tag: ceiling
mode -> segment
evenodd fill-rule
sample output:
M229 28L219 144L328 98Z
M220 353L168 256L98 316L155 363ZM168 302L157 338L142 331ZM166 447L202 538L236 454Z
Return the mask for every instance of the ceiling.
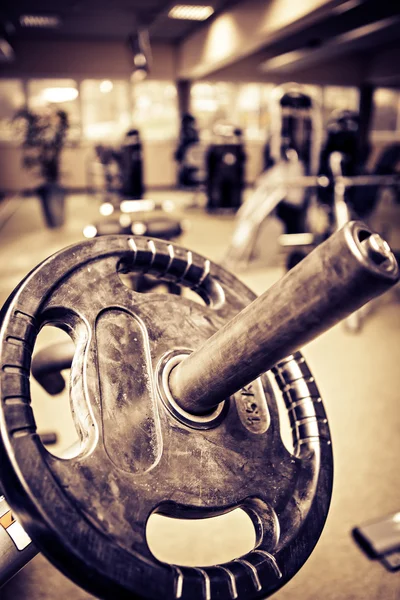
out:
M315 83L332 79L339 85L358 85L365 82L398 86L400 79L400 13L398 0L346 0L335 2L324 1L318 14L314 11L314 19L296 19L294 10L275 25L273 12L265 12L265 8L251 14L246 21L241 19L240 4L232 8L231 13L235 16L233 36L239 31L238 43L230 44L233 52L220 60L218 55L202 61L202 57L212 45L213 40L202 32L196 35L196 40L187 39L182 43L181 56L185 61L179 76L190 78L206 78L212 75L214 79L228 80L235 77L250 81L257 81L261 78L270 81L299 80L299 78ZM311 8L307 17L313 17L312 8L317 3L310 0L302 0L302 6ZM278 8L289 4L282 0L269 0L269 5ZM202 36L202 46L197 40Z
M177 20L168 18L168 9L180 2L168 0L3 0L0 10L0 19L10 41L14 39L64 39L71 38L123 40L139 27L149 27L151 39L176 44L205 23ZM55 15L61 18L61 26L56 29L39 29L20 27L19 18L22 14ZM212 5L216 14L222 10L234 4L237 0L201 0L195 2L181 0L185 4Z
M326 19L300 31L295 34L271 44L266 45L260 55L261 64L263 72L271 72L277 70L284 72L290 72L301 64L302 67L355 50L374 50L378 46L399 40L400 11L394 0L362 0L354 3L354 7L345 12L332 12ZM285 57L285 60L276 61L276 57ZM288 57L287 53L294 53Z
M400 85L400 13L397 0L326 0L319 2L312 0L208 0L0 0L0 32L10 43L34 40L109 40L125 42L130 34L143 27L149 29L151 42L163 42L176 45L181 42L179 65L189 57L193 64L177 73L180 79L196 79L213 75L222 79L242 77L246 80L278 80L333 77L347 85L366 81L390 85ZM168 10L178 2L213 5L216 13L205 22L181 21L168 18ZM20 27L19 20L22 14L54 15L60 18L62 24L56 29L33 29ZM219 63L220 50L224 49L218 25L228 14L232 24L232 39L240 40L223 64ZM310 14L296 20L296 7L300 2L304 10L310 7ZM279 21L275 30L268 26L278 17L282 12L287 22ZM209 61L208 50L215 46L219 51ZM269 16L265 24L262 18L263 12ZM320 9L314 11L315 5L320 5Z

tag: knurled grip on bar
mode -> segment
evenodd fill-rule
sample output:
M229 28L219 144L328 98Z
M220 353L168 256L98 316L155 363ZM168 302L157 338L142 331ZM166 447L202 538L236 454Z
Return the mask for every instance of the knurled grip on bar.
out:
M362 223L350 222L320 245L279 281L247 307L195 351L172 370L169 380L170 391L177 402L184 410L197 414L205 413L282 360L306 344L375 297L385 292L399 280L399 270L397 262L386 242Z

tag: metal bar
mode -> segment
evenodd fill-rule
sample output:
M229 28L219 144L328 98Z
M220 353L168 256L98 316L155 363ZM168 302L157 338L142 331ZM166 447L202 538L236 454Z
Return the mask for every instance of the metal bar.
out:
M362 223L350 222L320 245L270 289L257 299L189 356L172 370L169 380L170 391L178 404L186 411L196 414L203 414L222 401L255 379L261 374L359 308L372 298L384 292L398 281L399 271L397 262L389 247L378 234L374 234Z
M265 190L273 188L274 189L280 187L285 188L301 188L324 187L328 187L330 183L329 177L323 176L315 176L311 175L309 176L303 176L288 178L280 180L277 179L273 180L269 186L267 181L263 184Z
M354 187L371 185L372 186L400 186L400 175L361 175L349 177L345 176L336 179L341 182L347 187Z
M304 176L285 179L280 181L274 180L269 187L267 183L264 184L265 189L271 188L275 188L279 186L286 188L297 188L327 187L331 184L341 183L346 187L360 187L369 185L384 186L400 186L400 175L368 175L346 176L338 176L330 178L324 175L318 176Z

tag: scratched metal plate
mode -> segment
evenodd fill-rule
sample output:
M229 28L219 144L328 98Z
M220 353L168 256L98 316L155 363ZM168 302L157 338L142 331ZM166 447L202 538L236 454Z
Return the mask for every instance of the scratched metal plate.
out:
M157 392L156 373L160 360L169 351L182 348L193 350L254 299L254 294L228 272L200 256L175 245L157 240L112 235L72 246L46 260L22 282L3 309L1 332L0 412L1 452L6 497L34 542L56 566L82 586L102 598L200 599L227 598L265 598L291 578L310 554L320 534L327 515L332 485L332 458L328 425L318 389L300 353L277 365L273 372L284 396L292 424L295 451L292 456L282 443L276 402L266 375L230 398L220 425L201 431L177 421L165 407ZM67 461L50 455L40 442L30 404L29 373L32 350L39 328L50 321L68 331L77 346L71 370L70 404L81 441L81 454ZM178 517L199 518L221 514L240 505L250 516L256 529L256 547L244 557L219 566L190 568L162 563L153 557L146 543L146 521L153 511ZM206 307L181 296L132 292L121 282L118 272L145 272L194 289L207 303Z

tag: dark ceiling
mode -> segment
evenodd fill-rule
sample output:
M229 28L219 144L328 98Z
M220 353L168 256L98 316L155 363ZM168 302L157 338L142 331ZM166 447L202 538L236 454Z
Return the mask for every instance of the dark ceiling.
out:
M3 25L10 39L37 39L72 38L125 40L127 36L140 27L149 27L152 40L176 43L203 25L203 23L177 20L168 18L168 9L181 1L163 0L3 0L0 10L0 17ZM22 14L55 15L61 18L61 26L56 29L34 29L20 27L19 18ZM185 4L212 5L217 13L238 0L201 0L194 2L181 0Z
M247 56L236 62L235 67L239 72L248 73L254 64L252 75L253 79L262 76L268 79L276 77L276 81L312 77L326 81L332 76L332 63L336 63L335 78L351 85L352 68L347 69L348 63L360 64L360 71L356 73L358 82L363 81L395 86L400 84L400 63L396 62L400 49L400 7L399 0L349 0L339 9L328 12L318 21L302 27L296 31L286 32L278 39L266 40L263 46L252 55L250 63ZM229 76L229 72L220 71L214 72L214 76ZM380 62L379 70L370 71L371 64ZM326 73L322 72L324 63L328 65ZM322 68L313 72L313 67L322 65ZM381 54L382 60L377 60Z
M277 42L269 44L264 48L264 58L279 56L284 53L300 49L308 49L316 54L331 40L335 38L340 39L343 45L353 42L353 38L366 39L374 32L374 43L383 43L400 39L397 19L400 13L400 3L396 0L365 0L354 4L354 8L342 13L333 11L322 21L301 30ZM382 28L375 29L378 22Z

